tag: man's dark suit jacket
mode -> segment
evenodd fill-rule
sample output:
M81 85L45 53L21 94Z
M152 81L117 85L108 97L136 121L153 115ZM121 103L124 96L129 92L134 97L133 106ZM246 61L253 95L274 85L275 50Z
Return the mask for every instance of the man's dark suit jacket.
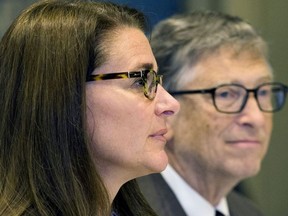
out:
M152 174L147 176L139 178L138 182L142 192L152 207L156 212L160 216L187 216L182 208L173 192L168 185L164 179L160 174ZM263 216L263 213L255 207L253 203L249 200L243 196L235 192L231 192L227 197L228 206L231 216ZM204 214L200 216L205 216Z

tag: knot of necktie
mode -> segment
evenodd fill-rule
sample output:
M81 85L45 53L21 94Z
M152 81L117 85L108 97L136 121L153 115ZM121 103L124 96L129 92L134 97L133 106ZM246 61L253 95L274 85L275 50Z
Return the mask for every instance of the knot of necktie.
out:
M215 216L226 216L220 212L221 211L216 210L215 212Z

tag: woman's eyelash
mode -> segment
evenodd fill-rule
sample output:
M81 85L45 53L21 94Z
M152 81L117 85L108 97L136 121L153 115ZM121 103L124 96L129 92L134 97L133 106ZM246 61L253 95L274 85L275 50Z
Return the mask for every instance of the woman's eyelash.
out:
M142 78L138 78L140 79L136 79L133 83L133 86L138 87L143 87L145 83L144 82Z

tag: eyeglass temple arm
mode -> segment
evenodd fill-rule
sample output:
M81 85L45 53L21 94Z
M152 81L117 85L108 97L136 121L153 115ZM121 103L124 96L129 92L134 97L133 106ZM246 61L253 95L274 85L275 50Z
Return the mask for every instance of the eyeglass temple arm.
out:
M106 80L113 79L131 78L133 78L142 77L144 73L143 71L131 71L129 72L119 72L115 73L101 74L91 75L87 76L86 81Z
M173 95L191 94L201 94L214 93L216 88L211 88L213 89L209 89L193 90L187 90L173 91L169 91L170 94Z

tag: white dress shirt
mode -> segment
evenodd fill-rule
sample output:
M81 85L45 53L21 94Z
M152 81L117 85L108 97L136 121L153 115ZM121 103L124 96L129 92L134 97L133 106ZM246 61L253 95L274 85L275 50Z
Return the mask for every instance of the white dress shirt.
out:
M215 209L216 209L226 216L230 216L227 202L226 197L222 198L217 206L213 206L183 180L181 176L169 165L167 167L161 174L172 190L177 198L180 204L184 210L187 216L215 216Z

